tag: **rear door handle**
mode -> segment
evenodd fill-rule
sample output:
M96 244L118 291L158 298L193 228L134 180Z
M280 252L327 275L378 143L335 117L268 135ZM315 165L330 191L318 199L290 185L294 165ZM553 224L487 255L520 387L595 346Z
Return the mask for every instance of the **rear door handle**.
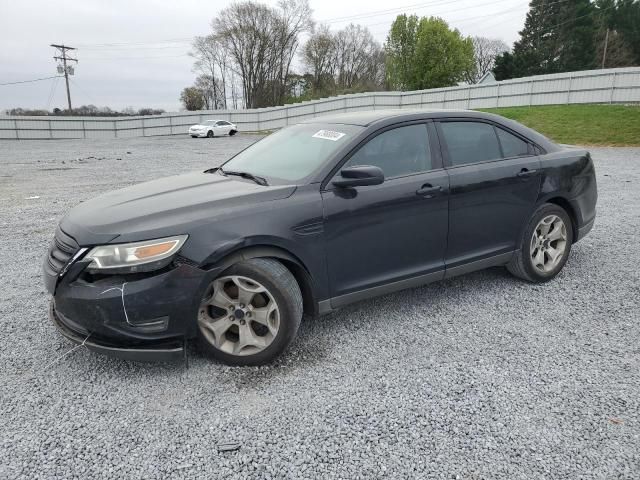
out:
M536 174L537 172L537 170L533 169L534 170L530 170L526 168L524 168L516 175L520 178L527 178L532 176Z
M430 184L426 184L416 191L417 195L426 197L427 198L431 198L442 191L442 186L434 186Z

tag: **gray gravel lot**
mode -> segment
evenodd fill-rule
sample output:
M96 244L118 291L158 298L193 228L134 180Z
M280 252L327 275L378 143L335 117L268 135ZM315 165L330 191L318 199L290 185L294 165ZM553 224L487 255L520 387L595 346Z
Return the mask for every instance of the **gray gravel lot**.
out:
M189 370L182 364L136 364L100 356L80 348L60 359L72 346L55 332L46 315L48 299L40 279L41 262L59 219L71 206L103 191L162 176L213 166L259 137L242 135L211 140L167 137L121 140L0 142L0 279L0 478L214 478L574 478L640 478L640 448L640 148L593 148L600 191L598 222L590 236L575 246L565 271L552 283L536 287L513 279L502 269L493 269L364 302L319 319L306 319L291 350L273 366L255 368L232 368L213 363L193 350ZM222 441L240 442L240 451L220 453L215 446Z

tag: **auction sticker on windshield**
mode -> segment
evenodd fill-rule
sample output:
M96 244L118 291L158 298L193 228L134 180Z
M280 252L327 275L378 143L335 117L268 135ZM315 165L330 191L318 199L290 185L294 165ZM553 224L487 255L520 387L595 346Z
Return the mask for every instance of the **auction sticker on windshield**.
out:
M335 141L339 140L341 138L347 134L335 131L325 130L320 130L311 137L316 138L320 138Z

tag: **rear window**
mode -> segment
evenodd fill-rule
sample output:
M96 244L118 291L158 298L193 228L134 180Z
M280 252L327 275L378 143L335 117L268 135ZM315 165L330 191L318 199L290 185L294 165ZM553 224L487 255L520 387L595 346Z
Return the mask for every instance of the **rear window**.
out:
M497 134L501 144L504 156L506 158L528 155L530 152L528 143L508 132L500 128L496 128Z

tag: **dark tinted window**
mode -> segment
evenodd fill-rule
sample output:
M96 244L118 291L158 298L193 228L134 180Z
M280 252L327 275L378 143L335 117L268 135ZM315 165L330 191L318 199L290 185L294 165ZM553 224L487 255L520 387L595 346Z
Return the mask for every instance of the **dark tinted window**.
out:
M380 167L383 171L386 178L392 178L427 171L432 168L427 129L425 124L418 124L392 129L378 135L369 141L355 153L343 167L359 165L370 165Z
M505 158L520 156L524 156L529 154L529 148L527 143L519 138L506 131L499 128L496 128L503 152Z
M453 166L461 165L502 158L496 134L492 125L478 122L443 122L441 125L451 162Z

